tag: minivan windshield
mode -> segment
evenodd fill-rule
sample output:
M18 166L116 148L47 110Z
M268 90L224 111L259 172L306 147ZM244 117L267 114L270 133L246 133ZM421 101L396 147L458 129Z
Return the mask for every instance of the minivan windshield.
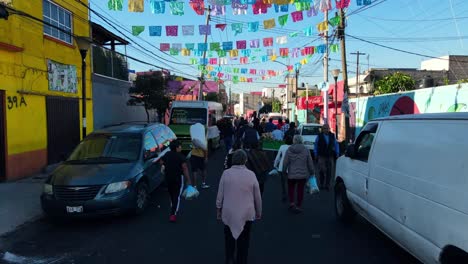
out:
M138 134L132 135L124 134L120 135L110 134L98 134L89 136L77 146L67 161L67 163L113 163L134 161L138 159L141 151L141 136Z
M320 127L318 126L304 126L302 130L302 135L318 135L320 132Z
M207 123L207 109L203 108L187 108L180 107L176 108L172 108L172 110L170 124L187 124L191 125L197 123L201 123L202 125L206 125Z

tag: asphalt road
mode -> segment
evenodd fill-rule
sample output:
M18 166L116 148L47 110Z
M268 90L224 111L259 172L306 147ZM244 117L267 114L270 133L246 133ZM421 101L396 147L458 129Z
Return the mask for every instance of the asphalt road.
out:
M0 238L0 263L7 263L168 263L172 264L203 263L224 263L224 238L222 223L216 220L215 200L217 185L222 171L224 151L220 150L210 158L208 170L210 189L202 190L199 199L190 201L183 201L177 224L168 223L169 201L167 191L162 187L152 194L150 208L140 217L109 217L101 219L65 222L60 224L52 223L44 219L28 224L9 234ZM265 185L263 219L253 224L249 259L250 263L377 263L420 263L368 223L360 219L350 226L344 226L335 220L332 193L325 192L315 195L307 195L304 204L304 214L295 215L288 212L287 205L281 202L279 179L273 176Z

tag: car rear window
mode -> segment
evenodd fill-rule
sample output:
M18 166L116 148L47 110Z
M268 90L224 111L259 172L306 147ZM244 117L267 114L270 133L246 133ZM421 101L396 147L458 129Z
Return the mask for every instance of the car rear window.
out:
M320 132L320 127L318 126L304 126L302 130L302 135L318 135Z

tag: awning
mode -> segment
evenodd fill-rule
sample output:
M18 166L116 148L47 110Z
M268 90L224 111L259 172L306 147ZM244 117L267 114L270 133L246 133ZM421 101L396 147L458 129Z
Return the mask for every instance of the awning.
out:
M321 104L323 100L323 97L321 96L311 96L307 97L299 97L298 100L298 104L297 106L299 110L303 110L307 109L312 110L317 106Z

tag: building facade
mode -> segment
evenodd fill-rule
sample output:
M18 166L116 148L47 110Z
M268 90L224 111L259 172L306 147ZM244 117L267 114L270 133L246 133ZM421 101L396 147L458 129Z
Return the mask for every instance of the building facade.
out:
M93 110L91 88L91 66L86 67L86 118L84 124L82 118L82 60L76 39L77 36L90 38L90 28L88 16L88 0L81 0L82 4L76 1L56 0L0 0L0 8L6 8L10 14L7 20L0 19L0 176L0 180L12 180L28 176L39 171L47 165L58 162L72 151L82 136L82 126L87 124L87 134L93 130ZM91 52L87 52L86 64L90 65L90 56Z

